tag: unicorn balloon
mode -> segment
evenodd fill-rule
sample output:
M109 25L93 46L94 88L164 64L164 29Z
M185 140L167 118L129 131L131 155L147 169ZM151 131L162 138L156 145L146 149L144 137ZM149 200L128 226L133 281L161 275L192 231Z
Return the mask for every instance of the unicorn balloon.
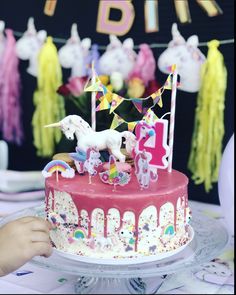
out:
M180 84L179 89L188 92L196 92L199 90L201 81L200 80L200 71L201 67L205 60L205 57L202 53L197 47L199 43L197 35L193 35L188 38L186 42L178 30L177 25L175 22L172 26L172 32L173 40L169 41L168 47L160 56L158 60L158 67L162 72L167 74L171 72L171 65L176 64L178 72L180 76Z
M47 32L44 30L36 31L34 23L34 20L31 16L28 21L27 29L25 33L23 35L16 43L16 52L18 57L23 60L29 60L29 65L27 69L27 72L32 75L36 77L37 77L38 67L38 56L39 52L45 41L47 36Z
M59 59L62 66L63 67L68 69L71 68L71 77L82 77L87 75L87 61L89 58L90 53L89 50L91 46L91 40L90 38L86 38L82 40L80 40L80 39L77 28L77 24L73 23L75 24L72 24L71 32L71 36L63 47L59 49Z
M125 155L120 152L123 136L126 140L126 149L128 153L129 151L128 147L132 144L128 141L134 141L136 137L132 132L127 131L119 132L115 130L111 129L104 130L99 132L94 131L87 122L83 120L80 116L76 115L69 115L63 119L59 122L55 123L45 126L46 127L59 127L66 137L70 140L74 140L74 135L77 140L77 149L86 152L90 148L96 148L98 151L107 149L111 154L121 162L125 162Z
M100 57L99 62L99 67L101 74L111 76L113 72L118 72L122 74L123 81L127 79L135 64L136 59L137 55L133 49L134 46L133 41L131 38L126 39L123 43L114 35L109 35L110 40L110 44L108 45L106 50L104 54Z

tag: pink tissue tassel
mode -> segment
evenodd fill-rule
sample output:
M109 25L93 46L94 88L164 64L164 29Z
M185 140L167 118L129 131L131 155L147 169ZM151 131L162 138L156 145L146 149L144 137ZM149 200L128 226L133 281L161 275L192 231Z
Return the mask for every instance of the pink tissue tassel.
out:
M23 138L23 134L21 118L20 97L20 76L18 67L19 61L16 55L16 51L15 47L16 43L12 30L7 29L5 30L6 36L5 48L3 53L2 60L0 68L0 131L4 140L21 145Z

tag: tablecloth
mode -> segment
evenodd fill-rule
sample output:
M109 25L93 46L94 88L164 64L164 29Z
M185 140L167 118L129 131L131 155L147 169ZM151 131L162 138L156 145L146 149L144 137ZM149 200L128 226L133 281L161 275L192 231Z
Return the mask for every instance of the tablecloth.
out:
M234 236L230 235L228 244L219 256L214 259L210 262L203 264L197 272L190 269L173 274L164 276L155 292L161 294L234 294ZM74 286L77 276L56 272L52 270L39 267L30 263L26 263L23 267L8 275L0 278L0 294L75 294ZM6 216L24 208L35 206L39 205L42 201L10 202L0 200L0 216ZM202 213L219 220L224 223L224 219L220 206L192 201L195 208L202 211ZM122 288L113 290L114 294L122 294ZM155 278L151 280L156 281ZM99 294L97 292L93 294Z

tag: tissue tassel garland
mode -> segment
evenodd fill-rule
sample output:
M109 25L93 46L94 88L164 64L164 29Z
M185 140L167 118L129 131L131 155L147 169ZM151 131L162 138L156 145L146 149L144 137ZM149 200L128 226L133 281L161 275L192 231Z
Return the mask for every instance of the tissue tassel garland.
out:
M16 55L16 42L12 30L6 29L5 31L6 35L5 46L3 50L3 54L0 69L0 132L2 132L3 139L9 142L15 143L19 145L22 143L23 137L23 133L21 119L20 96L20 76L18 67L19 61Z
M212 188L212 183L217 181L222 152L222 141L224 133L224 106L227 76L227 71L224 64L224 60L222 54L218 51L219 41L213 40L208 43L208 53L206 62L202 65L201 74L202 83L197 99L197 105L195 117L195 122L190 155L188 165L188 167L193 174L192 178L196 184L204 183L206 193Z
M48 37L46 42L39 53L38 78L38 85L37 89L34 93L34 103L36 108L32 120L34 140L34 144L37 150L37 156L50 157L54 152L55 143L58 143L61 138L61 132L56 128L49 129L43 127L52 122L58 122L65 116L64 103L63 99L57 92L58 87L62 84L62 72L58 57L56 46L53 44L52 37Z

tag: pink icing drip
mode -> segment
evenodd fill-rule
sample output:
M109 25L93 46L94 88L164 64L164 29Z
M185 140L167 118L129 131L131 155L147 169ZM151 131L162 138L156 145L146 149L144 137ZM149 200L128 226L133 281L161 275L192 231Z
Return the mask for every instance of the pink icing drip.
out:
M176 215L177 201L180 196L184 194L187 199L187 186L188 180L185 175L177 171L173 170L171 174L165 171L160 171L158 182L150 184L150 188L146 190L140 190L135 176L133 175L130 183L125 187L117 187L116 192L112 192L112 186L103 184L98 177L94 178L93 190L88 184L85 177L76 175L75 179L60 179L59 184L55 185L55 179L52 178L47 181L46 186L46 197L49 198L49 191L59 190L60 191L65 191L70 194L78 211L85 210L87 211L89 220L88 223L88 237L91 237L91 217L94 209L99 208L103 210L105 218L106 217L109 209L114 208L118 210L123 219L125 211L130 211L134 213L135 217L135 233L136 231L135 251L137 251L138 239L138 223L140 215L144 209L152 205L156 207L158 214L158 221L160 214L160 209L165 203L169 202L173 204L174 208L174 225L176 231ZM104 236L107 237L107 219L105 219L104 226ZM121 221L120 228L122 227L122 219Z
M78 227L81 227L81 222L82 218L81 209L80 212L78 211L79 212L78 223Z
M107 225L108 225L107 221L107 217L108 211L104 211L104 237L107 237Z
M184 223L186 223L186 215L187 201L187 195L185 195L184 198Z
M88 214L88 238L92 237L91 236L92 230L91 223L92 225L92 211L94 210L87 210Z

